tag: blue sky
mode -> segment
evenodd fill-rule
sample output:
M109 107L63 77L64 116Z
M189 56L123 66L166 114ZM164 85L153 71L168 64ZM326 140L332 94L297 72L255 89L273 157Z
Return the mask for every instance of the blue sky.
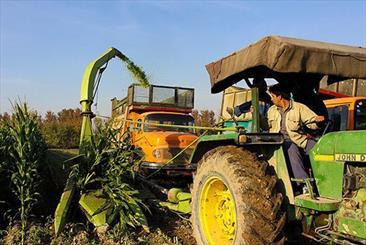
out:
M152 83L157 84L194 87L196 91L195 105L197 109L209 109L219 112L221 95L210 95L209 79L204 65L268 35L278 35L360 46L366 46L366 1L196 1L55 1L16 1L0 0L0 114L11 110L10 101L17 99L28 102L30 107L43 114L49 110L57 112L64 108L75 108L79 106L80 83L87 64L97 57L109 47L114 46L143 68L149 76ZM99 91L97 112L102 115L108 115L110 110L110 99L114 97L120 98L126 96L126 89L132 80L119 60L113 60L105 71Z

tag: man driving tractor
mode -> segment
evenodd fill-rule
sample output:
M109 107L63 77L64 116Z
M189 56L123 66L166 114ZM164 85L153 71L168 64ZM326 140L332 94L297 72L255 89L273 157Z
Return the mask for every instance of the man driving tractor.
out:
M262 120L262 129L271 133L280 133L284 136L284 141L283 145L285 156L290 163L293 176L300 179L308 178L309 176L305 168L304 163L303 154L309 155L308 154L316 142L314 139L307 137L307 133L303 129L303 125L311 129L319 129L317 123L321 123L326 119L323 115L318 115L305 105L301 103L293 101L291 98L290 90L281 83L270 86L267 92L269 95L273 104L268 110L265 120ZM247 112L249 103L245 103L234 108L234 113L237 117L242 113ZM300 187L301 183L298 183L298 187Z

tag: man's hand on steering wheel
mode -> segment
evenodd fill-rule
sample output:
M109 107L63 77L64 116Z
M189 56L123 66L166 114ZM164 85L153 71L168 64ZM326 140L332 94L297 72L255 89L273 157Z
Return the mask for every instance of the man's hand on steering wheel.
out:
M321 115L320 116L316 116L314 119L314 122L318 123L323 122L325 121L325 117Z

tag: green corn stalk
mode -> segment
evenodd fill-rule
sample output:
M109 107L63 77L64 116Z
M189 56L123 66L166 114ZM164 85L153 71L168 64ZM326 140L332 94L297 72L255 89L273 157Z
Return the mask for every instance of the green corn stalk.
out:
M0 184L0 223L4 220L7 203L5 201L9 195L10 194L7 183L9 182L9 178L6 171L7 167L6 167L9 162L10 162L9 147L13 144L13 140L12 139L9 135L9 128L5 125L4 121L0 121L0 180L2 184L1 186Z
M9 147L13 144L13 140L10 136L9 127L8 128L4 121L0 121L0 174L1 174L5 171L6 167L6 164L9 163L10 159L9 152Z
M141 155L138 151L134 150L130 142L130 138L128 134L124 135L124 140L120 141L116 137L119 130L112 129L108 126L100 126L95 134L92 135L90 141L86 141L82 146L81 152L83 152L82 161L72 167L71 175L75 178L78 189L83 192L90 188L98 188L102 189L102 197L106 199L106 203L101 209L96 211L95 215L107 209L112 210L107 223L117 223L121 230L126 230L128 226L136 227L141 226L148 231L147 221L143 209L149 210L139 197L138 199L139 192L132 187L129 183L133 182L134 174L133 167L141 160Z
M46 150L46 145L39 128L36 114L30 112L24 102L23 106L17 103L13 107L14 111L13 118L10 122L5 122L4 126L8 132L8 142L11 142L6 149L8 155L3 163L11 183L11 190L18 200L20 204L15 216L19 215L21 223L21 244L24 244L25 232L27 224L27 219L29 218L32 208L39 198L39 193L35 190L39 182L38 166Z
M104 174L98 181L101 181L103 190L107 197L107 206L112 208L114 215L111 216L112 218L119 217L119 224L122 229L127 225L134 227L141 226L146 230L148 230L147 222L144 214L142 208L148 209L145 204L138 198L139 192L126 183L130 183L134 176L134 172L132 167L140 161L141 157L140 153L133 149L132 144L131 146L129 135L125 135L124 141L119 141L115 138L111 139L113 143L113 160L110 159ZM134 162L131 163L132 158ZM111 134L113 136L112 131Z

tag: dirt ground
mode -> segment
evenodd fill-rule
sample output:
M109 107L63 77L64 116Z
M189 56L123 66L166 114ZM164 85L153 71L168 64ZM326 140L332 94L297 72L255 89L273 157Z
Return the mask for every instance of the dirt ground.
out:
M131 229L124 233L120 233L110 230L103 236L98 235L93 226L86 221L85 217L82 219L75 219L66 225L65 231L58 237L54 237L53 226L53 215L54 209L58 203L58 199L61 194L64 183L67 176L63 164L65 160L76 154L72 151L52 150L48 160L51 167L47 171L48 176L52 176L52 183L48 183L46 190L40 190L48 201L48 208L44 207L39 207L47 217L40 218L30 221L29 227L26 236L26 244L106 244L110 245L119 244L149 244L196 245L190 221L190 215L185 215L174 213L158 205L149 205L150 213L146 213L150 230L149 234L141 228ZM20 238L20 227L19 223L15 223L8 226L6 230L0 231L0 244L19 244ZM308 241L298 240L296 239L291 241L287 240L286 244L316 244ZM73 216L82 216L77 214Z
M179 242L185 245L195 245L196 243L194 238L192 235L193 231L192 230L191 224L189 220L190 216L189 215L185 216L176 214L166 210L163 208L158 208L156 207L151 210L152 214L149 218L149 223L153 232L159 228L163 233L172 238L176 238Z

